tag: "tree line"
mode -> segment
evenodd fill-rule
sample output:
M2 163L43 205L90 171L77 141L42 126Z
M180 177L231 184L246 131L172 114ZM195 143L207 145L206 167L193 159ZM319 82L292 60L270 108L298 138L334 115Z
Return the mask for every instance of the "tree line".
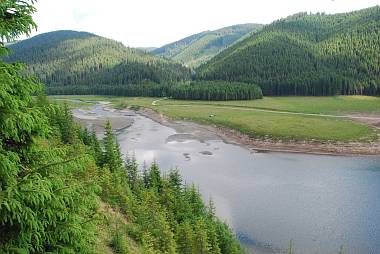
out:
M82 86L62 86L46 87L46 92L51 95L106 95L123 96L146 97L169 97L174 99L197 100L239 100L262 99L262 92L260 87L256 85L239 82L211 81L192 81L192 82L168 84L147 83L123 85L104 85Z
M209 100L217 100L221 101L228 100L241 100L262 99L262 92L260 87L254 84L251 84L239 82L213 81L194 81L189 83L176 85L171 87L170 92L170 97L176 99Z

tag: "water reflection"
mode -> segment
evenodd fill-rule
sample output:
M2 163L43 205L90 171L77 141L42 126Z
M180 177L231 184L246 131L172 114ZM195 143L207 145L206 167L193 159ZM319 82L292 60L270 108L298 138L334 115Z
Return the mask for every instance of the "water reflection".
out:
M149 163L155 159L164 170L178 166L186 181L198 183L206 200L211 195L216 203L219 216L227 221L235 230L243 242L259 253L282 253L291 238L300 253L335 253L343 244L348 253L375 253L379 250L380 228L380 159L373 157L344 157L273 153L253 153L241 147L224 143L220 140L208 140L208 144L197 141L191 134L180 135L180 141L167 142L168 137L179 134L173 130L138 115L133 126L119 136L123 151L135 151L138 161ZM140 133L142 138L139 143L128 143L127 138L136 132ZM190 137L185 143L183 137Z
M212 196L216 204L218 215L231 225L242 242L258 253L283 253L292 238L298 253L336 253L340 246L344 246L346 253L353 254L369 254L380 253L380 157L353 157L323 156L277 153L254 153L239 146L228 144L214 137L209 139L203 133L202 140L197 140L196 132L186 131L179 132L140 116L133 116L134 122L130 128L119 133L118 137L123 153L134 153L141 165L156 160L164 171L178 166L186 182L198 184L205 200Z

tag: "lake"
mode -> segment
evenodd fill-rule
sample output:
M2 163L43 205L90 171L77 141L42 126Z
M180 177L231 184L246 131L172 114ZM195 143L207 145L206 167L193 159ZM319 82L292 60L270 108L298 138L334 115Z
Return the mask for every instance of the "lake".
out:
M119 116L134 120L131 126L118 132L118 138L123 154L134 154L141 165L156 161L163 171L178 167L184 179L188 184L195 183L199 188L205 200L212 196L216 206L218 216L231 226L243 244L256 253L285 253L290 240L292 240L297 253L319 253L324 254L337 253L340 246L344 246L345 253L354 254L371 254L380 253L380 157L369 157L327 156L284 153L259 153L234 144L228 144L216 135L195 124L182 122L167 127L140 115L124 115L118 112L106 112L98 105L89 111L74 112L77 116L89 114L100 117Z

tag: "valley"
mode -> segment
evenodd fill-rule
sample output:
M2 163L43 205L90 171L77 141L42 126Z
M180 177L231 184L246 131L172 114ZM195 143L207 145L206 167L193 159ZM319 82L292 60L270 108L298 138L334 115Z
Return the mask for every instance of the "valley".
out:
M345 249L347 254L356 253L370 253L379 247L376 240L379 234L371 229L380 223L376 215L379 210L379 195L371 195L370 200L365 194L369 192L378 193L376 186L380 180L379 169L379 158L375 156L334 156L285 153L261 152L253 148L248 149L240 143L231 143L213 129L186 121L168 120L153 121L147 117L144 111L116 110L108 105L95 104L82 109L74 109L74 116L88 126L93 123L87 119L96 119L100 121L117 118L126 122L129 127L116 131L122 154L134 155L141 166L156 161L164 171L178 167L186 182L196 182L205 201L212 197L216 206L218 216L230 224L239 239L248 249L250 253L263 254L285 252L291 238L297 251L303 253L337 253L341 244ZM355 188L355 195L349 194L351 188ZM94 97L91 101L107 98ZM115 102L121 98L108 98ZM296 209L298 216L293 216Z
M110 0L106 8L103 1L93 0L90 5L81 1L60 2L25 0L2 0L0 8L0 253L164 254L372 254L380 252L380 21L380 5L355 0L315 2L269 1L220 0L217 4L196 0L186 5L181 3Z
M167 117L176 120L182 120L193 121L210 126L209 128L213 128L229 142L243 144L253 149L273 151L287 151L323 154L380 154L379 132L380 112L380 99L375 97L358 96L318 97L313 98L305 97L266 97L262 100L242 101L221 101L211 102L131 97L76 96L57 97L62 98L100 101L109 100L118 108L136 107L147 108L137 111L159 122L165 121Z

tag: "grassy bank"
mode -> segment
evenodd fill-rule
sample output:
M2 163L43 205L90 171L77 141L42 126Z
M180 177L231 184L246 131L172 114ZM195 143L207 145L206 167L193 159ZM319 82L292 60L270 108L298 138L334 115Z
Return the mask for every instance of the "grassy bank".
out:
M366 141L374 138L374 133L368 126L347 120L335 119L324 117L300 116L277 114L262 112L255 112L224 108L216 108L212 106L194 106L189 107L173 106L159 106L158 111L174 119L184 119L202 123L213 124L236 129L252 137L270 137L274 139L293 140L308 140L312 139L324 141L332 140L335 141L356 141L354 140Z
M367 142L377 138L377 130L365 124L355 122L345 118L338 118L322 116L299 115L287 114L286 112L325 114L338 115L380 113L380 98L364 96L309 97L267 97L262 100L214 102L202 101L174 100L159 100L155 106L151 104L158 98L109 97L95 96L70 96L65 98L88 100L109 100L118 108L135 105L151 108L173 119L183 119L236 129L253 137L268 137L273 139L292 140L338 141L342 142L357 141ZM269 112L257 111L256 109L274 110L282 112Z

